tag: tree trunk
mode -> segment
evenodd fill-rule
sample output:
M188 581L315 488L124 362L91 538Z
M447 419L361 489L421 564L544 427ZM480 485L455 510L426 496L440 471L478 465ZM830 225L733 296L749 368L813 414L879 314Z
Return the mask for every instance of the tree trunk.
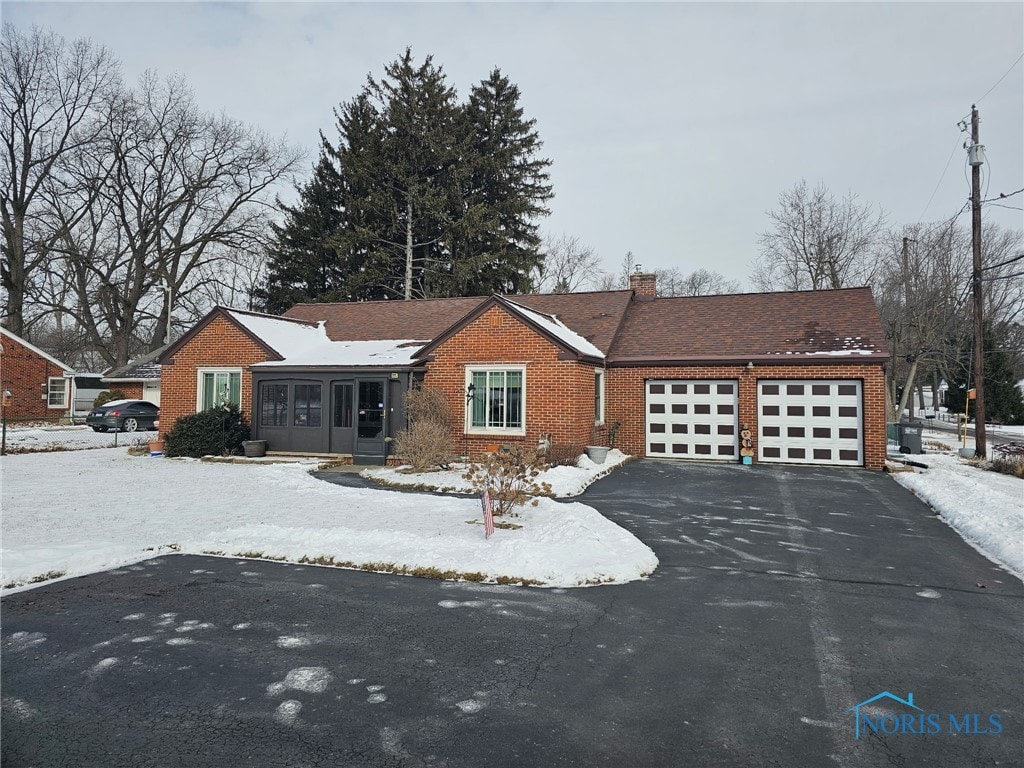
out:
M405 254L406 258L404 284L404 300L411 300L412 296L413 266L413 232L412 221L413 209L411 201L407 201L406 208L406 237Z
M912 400L912 393L914 386L914 380L918 364L918 359L914 358L907 378L897 412L897 420L902 419L903 412L910 404L911 408L909 416L913 419Z

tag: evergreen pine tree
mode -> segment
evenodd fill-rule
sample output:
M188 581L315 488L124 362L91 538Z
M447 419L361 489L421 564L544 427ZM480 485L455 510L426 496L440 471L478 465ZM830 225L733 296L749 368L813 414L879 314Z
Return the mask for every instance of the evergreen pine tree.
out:
M519 89L496 68L488 77L472 89L465 109L472 143L472 159L466 194L467 217L462 228L464 251L456 261L462 280L461 289L463 293L524 292L530 289L530 275L542 262L537 220L548 213L545 203L553 196L548 171L551 161L538 156L542 143L535 128L535 120L524 118Z
M343 220L340 180L331 160L323 151L310 181L298 187L299 201L292 207L277 201L285 216L282 225L272 224L273 240L268 249L268 275L266 285L256 292L256 298L264 310L271 313L282 312L296 303L323 300L345 281L350 268L344 255L335 248L330 239Z
M548 212L544 204L552 197L547 171L550 161L539 157L540 141L532 120L524 119L517 87L496 70L473 90L467 105L460 104L442 69L429 57L417 66L409 49L386 69L380 81L370 76L361 92L334 112L339 139L334 144L322 136L321 157L311 182L299 187L299 202L293 207L282 206L286 221L276 228L265 300L267 311L281 311L297 301L403 299L529 291L531 273L541 261L536 219Z

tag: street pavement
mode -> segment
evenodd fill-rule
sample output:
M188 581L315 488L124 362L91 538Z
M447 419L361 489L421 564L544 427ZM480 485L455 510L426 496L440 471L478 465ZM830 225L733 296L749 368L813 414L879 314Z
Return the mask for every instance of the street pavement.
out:
M596 483L582 498L653 547L662 564L649 580L624 585L558 590L453 583L281 563L175 555L10 595L2 600L2 766L615 766L951 766L1020 765L1024 749L1022 622L1024 591L1020 582L976 553L916 498L883 474L862 471L639 461ZM883 691L912 699L926 713L998 715L999 734L863 733L856 739L852 706ZM867 713L906 711L874 704Z

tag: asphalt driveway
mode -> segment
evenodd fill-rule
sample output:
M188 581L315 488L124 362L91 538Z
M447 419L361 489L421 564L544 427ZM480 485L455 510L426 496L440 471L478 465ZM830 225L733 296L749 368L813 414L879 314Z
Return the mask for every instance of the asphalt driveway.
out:
M8 596L2 602L3 766L903 766L1020 764L1024 749L1022 704L1024 587L976 553L909 493L885 475L855 471L636 462L599 482L582 498L653 546L662 564L647 582L566 591L458 584L265 562L174 556ZM999 714L1000 734L855 734L851 706L886 689L931 713Z

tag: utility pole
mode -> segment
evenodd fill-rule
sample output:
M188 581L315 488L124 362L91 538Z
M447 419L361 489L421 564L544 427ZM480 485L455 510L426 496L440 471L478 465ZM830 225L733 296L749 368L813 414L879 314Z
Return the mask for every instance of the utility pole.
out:
M166 345L170 344L171 338L172 305L173 295L173 288L170 280L168 278L165 283L164 290L167 295L167 313L164 343Z
M904 391L904 395L901 399L899 415L901 420L905 402L909 408L908 415L910 420L914 421L914 408L913 391L918 363L918 342L917 335L911 326L911 342L914 346L913 358ZM913 306L910 271L909 266L909 242L916 242L904 235L902 245L902 264L905 295L905 311L908 318L914 317L917 308Z
M975 456L983 459L986 455L986 445L984 381L983 304L983 294L981 248L982 227L981 218L980 170L984 160L984 152L979 140L979 116L976 105L972 105L971 120L971 145L969 149L969 160L972 176L972 195L971 199L972 213L973 299L974 308L973 313L973 367L976 394L975 405Z

